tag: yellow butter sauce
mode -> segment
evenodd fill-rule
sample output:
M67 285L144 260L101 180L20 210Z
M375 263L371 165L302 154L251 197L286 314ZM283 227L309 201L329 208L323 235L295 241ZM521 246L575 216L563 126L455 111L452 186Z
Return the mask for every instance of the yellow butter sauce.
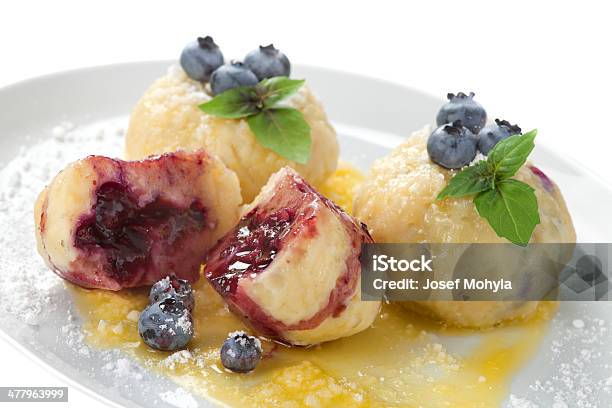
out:
M70 287L83 320L87 341L98 348L118 348L152 370L165 375L190 391L232 406L292 407L343 406L384 407L391 406L414 407L498 407L506 397L511 378L537 350L546 331L550 317L555 313L557 305L553 303L541 303L535 316L528 320L481 332L450 328L414 314L397 305L384 305L377 320L371 328L354 336L310 348L290 348L264 341L265 357L254 372L244 375L229 373L220 364L219 349L228 332L247 328L227 310L221 298L210 288L205 279L200 279L194 286L196 293L195 334L188 351L176 354L152 350L141 342L137 330L137 314L147 305L147 291L142 289L113 292ZM319 190L350 212L354 190L364 178L358 171L347 165L341 165L338 170Z

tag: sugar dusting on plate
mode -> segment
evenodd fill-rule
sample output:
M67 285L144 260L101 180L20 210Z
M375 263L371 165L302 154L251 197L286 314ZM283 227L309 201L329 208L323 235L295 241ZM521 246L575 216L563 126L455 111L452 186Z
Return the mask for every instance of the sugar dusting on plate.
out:
M578 319L564 320L559 317L555 318L553 323L561 327L560 331L561 335L553 339L550 348L552 355L552 363L555 368L550 377L537 380L529 387L538 395L547 395L546 401L554 401L552 407L557 408L579 407L584 408L593 408L600 407L602 402L597 396L598 392L602 391L608 394L608 402L612 397L612 376L597 379L592 372L605 372L612 375L612 350L610 350L610 328L609 323L599 318L588 316L586 313ZM510 406L518 408L541 406L531 401L512 395L510 401Z
M170 391L160 394L161 399L168 403L177 407L178 408L197 408L198 404L191 394L181 387L179 387L174 391Z
M63 290L60 279L48 271L37 254L34 233L33 207L37 196L48 182L67 164L88 154L109 154L115 156L120 154L123 141L123 128L101 127L93 132L79 132L70 122L65 122L52 128L48 139L29 148L22 147L17 157L8 163L0 173L0 227L3 232L0 236L0 267L3 272L0 276L0 288L2 295L1 308L30 325L36 326L44 309L54 308L53 295L57 290Z

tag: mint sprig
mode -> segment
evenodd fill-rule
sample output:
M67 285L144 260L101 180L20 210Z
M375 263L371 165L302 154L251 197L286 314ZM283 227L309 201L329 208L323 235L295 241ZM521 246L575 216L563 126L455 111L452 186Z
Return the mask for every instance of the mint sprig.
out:
M439 194L437 198L439 200L449 197L456 197L475 196L474 203L480 216L487 220L498 236L505 238L518 245L524 246L528 244L534 229L540 222L537 200L533 188L522 182L511 178L523 166L534 147L534 140L538 130L533 130L523 135L514 135L499 142L489 154L487 160L480 161L462 170L453 177L448 184Z
M293 80L286 77L275 77L263 80L253 87L239 87L228 90L216 96L208 102L202 104L198 107L206 113L228 119L246 118L248 124L259 143L283 157L299 163L304 164L309 160L311 143L310 127L300 111L290 107L280 106L280 102L298 91L305 81L301 80Z

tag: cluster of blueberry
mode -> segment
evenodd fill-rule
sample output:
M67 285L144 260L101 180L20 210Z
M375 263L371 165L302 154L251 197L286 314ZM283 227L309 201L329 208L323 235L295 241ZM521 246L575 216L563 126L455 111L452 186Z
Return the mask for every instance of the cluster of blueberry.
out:
M448 96L449 102L442 106L436 117L438 127L433 131L428 140L427 147L428 153L432 161L446 168L453 169L458 169L470 164L474 159L478 151L486 156L498 142L512 135L521 134L521 128L504 120L496 119L494 124L485 126L487 115L485 109L473 99L474 93L467 94L460 92L456 95L449 92Z
M149 346L156 349L173 351L185 347L193 337L193 324L192 313L195 303L193 291L188 281L171 276L158 281L152 286L149 296L149 306L141 313L138 324L139 333L144 342Z
M149 299L149 306L141 313L138 324L139 335L148 346L158 350L173 351L184 348L191 340L194 334L192 314L194 309L195 303L194 293L188 281L169 276L155 283L150 290ZM249 336L242 331L230 333L223 345L220 352L222 365L232 371L242 373L252 371L258 364L262 354L261 342L255 337Z
M191 79L202 82L209 82L213 94L217 95L229 89L244 86L253 86L263 79L279 76L290 76L290 63L288 58L271 44L267 46L261 46L247 54L243 62L233 61L229 64L224 64L224 57L218 46L210 36L206 36L190 43L183 49L180 59L180 63L183 69Z

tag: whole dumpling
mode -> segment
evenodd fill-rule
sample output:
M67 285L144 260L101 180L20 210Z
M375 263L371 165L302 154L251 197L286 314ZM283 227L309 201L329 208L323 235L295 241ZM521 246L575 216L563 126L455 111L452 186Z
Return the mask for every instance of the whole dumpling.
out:
M470 197L436 201L436 197L456 172L444 168L432 162L429 158L426 147L427 138L432 131L427 127L415 133L386 157L377 160L357 193L354 204L354 215L368 225L370 233L376 242L439 243L494 243L509 242L498 236L485 219L479 216ZM576 237L571 218L558 186L533 164L527 163L513 177L534 187L538 203L541 223L534 230L531 242L570 243L575 241ZM505 320L528 316L537 308L537 302L463 302L440 301L436 302L404 302L406 306L436 317L454 325L468 327L487 327Z
M294 95L286 100L286 104L301 111L311 128L312 143L310 160L304 165L289 161L259 144L250 130L246 120L226 119L211 116L199 110L198 105L212 99L201 83L189 79L180 67L172 66L167 74L154 82L133 109L126 139L126 158L130 160L143 159L150 155L179 150L197 150L202 149L215 154L238 176L244 202L250 202L268 180L269 176L285 166L291 166L310 182L316 185L322 182L336 170L339 149L335 131L330 124L322 105L306 84Z

